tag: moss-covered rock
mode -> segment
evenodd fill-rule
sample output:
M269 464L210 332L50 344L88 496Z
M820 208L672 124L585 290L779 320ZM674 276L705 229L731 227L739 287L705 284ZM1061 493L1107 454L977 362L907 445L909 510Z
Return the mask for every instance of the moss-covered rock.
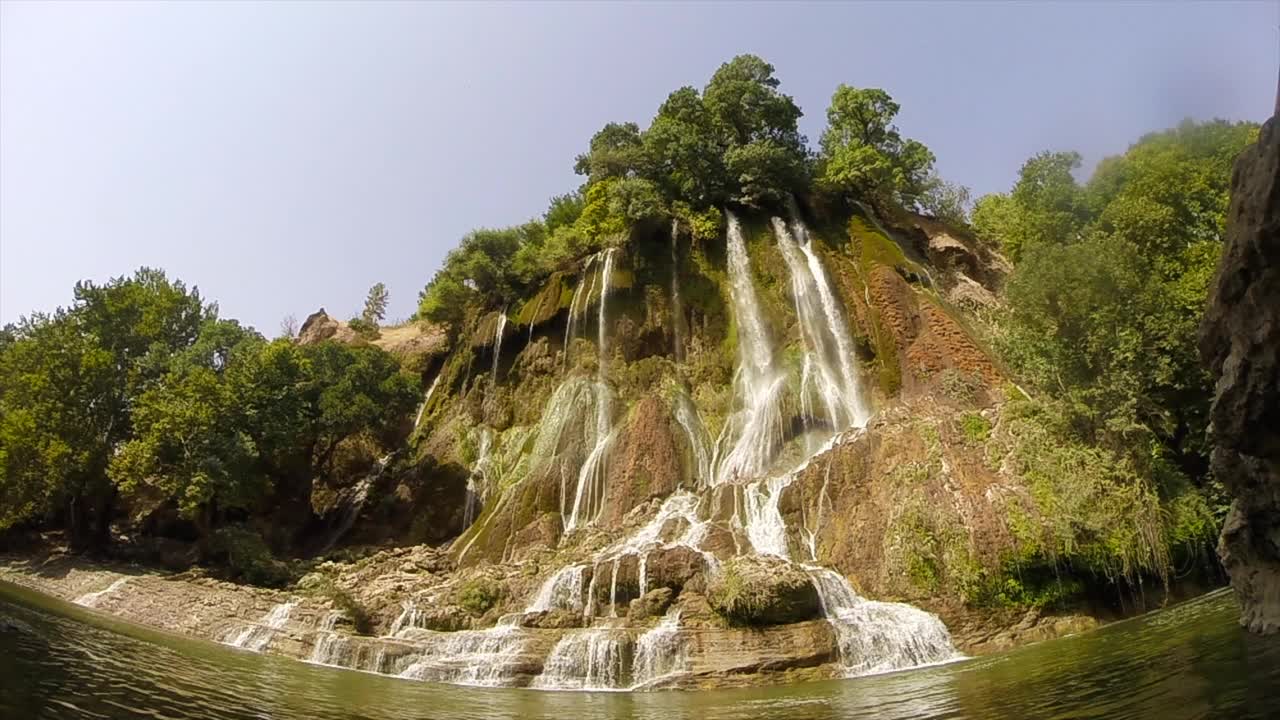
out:
M782 559L770 556L745 555L736 557L725 564L709 583L707 596L712 608L731 623L742 625L769 625L799 622L818 617L820 613L820 602L816 588L807 574L797 566Z

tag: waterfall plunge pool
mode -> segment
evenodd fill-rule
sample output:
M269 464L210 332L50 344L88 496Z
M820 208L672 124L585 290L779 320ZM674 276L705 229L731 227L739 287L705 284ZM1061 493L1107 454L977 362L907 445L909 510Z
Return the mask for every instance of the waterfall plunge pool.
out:
M1229 718L1235 719L1280 717L1280 637L1257 637L1244 632L1235 624L1239 608L1226 590L1081 635L1041 643L1007 653L945 665L847 680L729 690L603 693L471 688L410 681L307 664L285 658L260 655L133 625L18 586L0 582L0 718L252 718L337 720L409 718L591 718L727 720L773 718Z

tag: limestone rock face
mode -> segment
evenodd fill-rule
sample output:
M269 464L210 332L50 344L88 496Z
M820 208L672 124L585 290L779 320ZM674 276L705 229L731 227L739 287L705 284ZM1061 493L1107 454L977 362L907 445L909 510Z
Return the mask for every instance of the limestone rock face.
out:
M808 575L796 566L782 559L769 556L744 555L732 558L709 584L708 598L715 611L739 625L768 625L793 623L816 618L820 615L820 603L817 591Z
M298 343L302 345L312 344L331 339L341 342L353 342L359 337L346 324L331 317L322 308L307 317L299 330Z
M1257 143L1243 152L1234 168L1225 250L1199 338L1200 352L1211 373L1217 378L1211 414L1211 431L1215 445L1212 456L1213 472L1235 497L1223 528L1218 551L1243 608L1242 624L1259 633L1280 632L1280 130L1274 117L1263 126Z
M674 598L673 591L667 587L660 587L647 593L643 596L631 601L628 613L628 620L637 621L652 617L658 617L664 614Z

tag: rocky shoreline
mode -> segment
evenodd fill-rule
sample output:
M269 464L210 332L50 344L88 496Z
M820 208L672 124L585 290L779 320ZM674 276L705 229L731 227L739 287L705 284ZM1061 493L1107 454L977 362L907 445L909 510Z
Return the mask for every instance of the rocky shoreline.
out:
M331 599L303 589L272 590L236 584L189 572L176 574L135 566L101 564L53 551L33 557L0 557L0 578L136 624L285 657L410 678L439 679L440 667L423 677L421 670L415 671L415 660L428 648L466 633L416 628L390 635L405 609L388 607L372 614L373 635L357 635L348 614ZM832 626L821 619L762 627L735 627L695 621L681 628L689 661L684 671L635 685L631 689L724 687L809 681L841 676ZM968 655L984 654L1088 630L1101 624L1098 619L1084 615L1042 615L1036 612L971 614L951 613L951 629L956 647ZM545 615L504 621L521 626L508 631L502 624L477 633L519 632L525 640L520 653L512 657L502 685L535 687L564 631L548 621ZM435 561L439 551L426 547L386 550L374 556L380 564L418 567ZM612 632L635 641L654 630L656 624L618 619ZM460 684L496 684L466 674L450 678ZM423 612L449 616L443 607L423 607ZM357 567L348 565L338 575L358 576Z

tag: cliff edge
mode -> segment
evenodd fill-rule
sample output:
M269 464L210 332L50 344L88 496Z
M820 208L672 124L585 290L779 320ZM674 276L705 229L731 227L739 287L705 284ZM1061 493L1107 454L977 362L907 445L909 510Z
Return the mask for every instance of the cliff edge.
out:
M1273 633L1280 630L1280 129L1274 116L1261 130L1257 143L1243 152L1234 169L1224 252L1199 339L1201 355L1216 381L1211 417L1211 433L1215 444L1211 469L1234 497L1217 549L1243 607L1242 624L1254 632Z

